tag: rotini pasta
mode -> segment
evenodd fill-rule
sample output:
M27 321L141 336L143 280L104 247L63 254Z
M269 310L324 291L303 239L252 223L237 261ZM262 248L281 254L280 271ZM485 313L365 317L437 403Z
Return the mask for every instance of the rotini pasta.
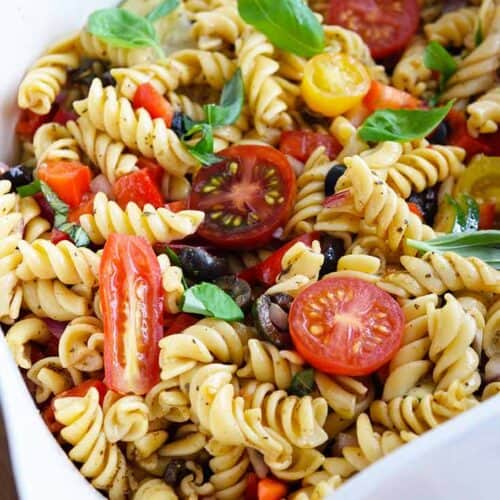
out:
M497 86L482 96L466 108L469 115L468 122L468 128L471 134L475 135L488 133L495 133L498 129L498 125L500 122L500 86Z
M79 151L77 143L65 126L55 123L48 123L41 126L36 132L33 139L34 153L38 166L48 160L78 161L80 157Z

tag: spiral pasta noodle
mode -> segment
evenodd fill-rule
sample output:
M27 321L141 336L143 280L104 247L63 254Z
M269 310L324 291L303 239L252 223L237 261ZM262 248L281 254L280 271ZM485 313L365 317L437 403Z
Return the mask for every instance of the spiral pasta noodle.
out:
M19 196L11 191L11 185L10 181L4 180L0 180L0 238L5 238L10 236L15 237L22 237L22 214L20 210L20 203Z
M21 213L24 227L24 232L23 236L24 240L30 243L40 238L47 238L52 226L48 220L41 216L41 208L33 197L23 197L19 203L19 209Z
M467 107L467 111L469 115L467 123L469 132L476 137L479 134L488 134L497 132L500 121L500 86L497 86L483 95Z
M2 244L0 247L0 285L2 292L0 295L0 322L7 324L12 324L18 317L20 312L22 301L22 287L16 273L16 269L22 259L21 254L17 248L18 241L20 241L17 235L2 236ZM1 232L2 219L8 216L0 216L0 230ZM2 200L0 195L0 205Z
M49 160L79 161L80 157L78 145L74 138L65 126L55 123L47 123L38 128L34 136L33 141L34 152L38 166Z
M94 197L93 214L85 214L80 217L80 224L88 234L92 242L99 244L104 243L111 233L115 233L142 236L151 243L160 242L168 243L173 240L178 240L194 233L203 221L204 213L199 211L191 210L185 210L175 213L166 208L161 207L157 209L147 203L142 210L133 202L129 202L125 210L121 209L116 202L110 201L104 193L100 192Z
M145 396L145 401L148 406L151 419L157 419L162 418L174 422L184 422L190 419L189 403L189 399L179 386L179 382L177 378L170 378L155 385Z
M128 474L128 468L125 458L117 445L109 442L103 431L103 422L104 418L102 409L99 405L99 394L95 388L91 388L84 397L68 397L57 399L54 404L56 420L64 426L61 432L61 437L72 446L69 455L72 461L82 464L80 470L83 475L92 480L92 484L98 489L107 491L110 499L116 499L123 498L129 489Z
M107 440L111 443L115 443L119 441L132 442L140 439L145 436L148 430L149 418L149 409L142 397L133 395L128 395L120 398L109 407L105 412L103 428Z
M167 255L163 254L157 257L158 259L162 275L162 282L164 293L164 304L166 312L173 314L180 312L179 304L184 295L183 274L182 269L176 266L172 266Z
M66 82L68 71L77 67L79 63L79 55L76 46L76 38L70 38L59 43L49 49L45 55L39 58L27 73L20 85L18 93L18 104L21 109L28 109L40 115L44 115L49 113L50 109L61 89Z
M160 500L175 500L178 498L173 489L163 481L160 479L148 479L141 484L137 490L134 495L134 500L150 500L155 499Z
M459 47L465 44L467 36L473 33L476 23L478 13L478 9L474 7L464 7L451 12L446 13L435 22L427 25L423 28L428 39L439 42L442 46L454 46Z

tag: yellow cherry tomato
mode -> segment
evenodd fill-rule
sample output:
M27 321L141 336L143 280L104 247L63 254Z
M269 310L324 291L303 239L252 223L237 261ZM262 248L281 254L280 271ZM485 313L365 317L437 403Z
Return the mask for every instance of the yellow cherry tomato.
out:
M346 54L338 54L324 53L315 56L308 61L305 67L301 88L302 96L308 107L317 112L330 117L337 116L354 107L362 100L369 90L371 81L367 71L361 62Z
M479 204L488 203L496 203L496 207L497 213L500 212L500 157L491 157L478 154L460 176L455 188L455 194L468 194L474 198Z

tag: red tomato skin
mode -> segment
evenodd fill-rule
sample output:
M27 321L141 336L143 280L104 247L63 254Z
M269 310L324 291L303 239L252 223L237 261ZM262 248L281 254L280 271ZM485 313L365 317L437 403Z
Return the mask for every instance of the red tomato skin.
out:
M247 484L244 497L244 500L258 500L258 487L259 479L256 474L252 472L252 473L248 474L247 479Z
M285 131L281 133L279 148L282 153L292 156L304 163L318 146L325 146L327 156L331 159L335 158L342 148L341 144L332 136L325 134L307 131L297 131Z
M257 489L258 491L258 500L281 500L286 497L287 491L288 489L286 484L279 480L269 477L259 480Z
M78 116L74 111L70 110L69 111L61 107L56 111L56 112L52 120L53 121L57 123L62 125L66 125L67 122L73 120L77 120Z
M105 244L99 271L100 295L104 328L104 369L106 386L119 393L132 393L140 395L147 393L159 380L159 351L158 342L163 336L163 291L160 268L156 256L148 242L142 237L112 234ZM127 353L127 346L133 346L137 353ZM140 326L139 332L136 328L137 322Z
M195 316L187 313L182 313L175 315L172 321L165 330L164 336L180 333L187 328L188 328L198 322L201 318Z
M51 433L56 435L65 427L55 420L54 409L52 403L46 406L41 412L42 419Z
M116 200L122 209L125 209L129 202L135 202L142 210L145 204L150 204L157 208L162 207L164 203L163 197L147 169L142 169L120 177L116 180L112 187Z
M369 47L373 58L378 59L385 58L402 52L418 29L420 20L420 11L417 0L331 0L326 24L339 25L355 31L362 37ZM392 4L397 9L396 13L391 10ZM385 29L390 31L383 37Z
M74 223L79 224L79 220L81 215L88 214L93 214L93 206L95 194L91 193L86 193L83 197L82 201L79 205L75 207L70 209L68 215L68 221Z
M19 135L27 138L31 138L35 133L40 126L50 121L52 112L45 115L39 115L30 110L26 109L21 111L20 115L16 124L15 132Z
M308 246L311 246L314 240L319 240L320 236L319 232L310 232L302 235L285 244L268 257L265 260L254 266L246 269L238 273L238 277L252 284L258 282L264 285L269 286L274 285L278 276L281 272L281 262L284 255L288 249L298 242L302 242Z
M133 98L133 106L135 109L142 108L146 109L153 119L158 118L162 118L165 122L167 127L171 127L173 116L173 110L169 102L149 83L144 83L139 85Z
M50 240L53 244L57 244L61 241L67 240L71 240L68 234L55 228L53 228L50 234Z
M150 176L155 185L159 188L161 185L164 169L158 164L152 160L142 157L137 160L137 166L141 169L145 169Z
M484 230L493 229L495 224L496 208L496 203L483 203L480 207L480 212L479 229Z
M311 285L299 294L292 304L289 315L290 333L296 349L303 358L313 367L326 373L338 375L361 376L371 374L390 361L401 345L404 323L404 316L401 308L395 299L386 292L372 284L356 278L328 278ZM346 356L347 347L339 344L339 338L330 331L329 343L327 344L307 330L307 319L303 308L307 305L318 303L318 295L331 292L336 293L339 289L351 294L352 298L348 302L364 301L364 305L373 298L386 304L387 317L391 322L391 327L387 333L391 336L378 345L380 350L361 363L359 359L343 360L339 356ZM321 319L323 323L328 320L326 313L332 312L331 307L329 311L320 310ZM349 309L349 314L359 314L352 305ZM369 314L367 304L364 316ZM343 300L343 307L347 307L347 301ZM355 319L361 319L359 315Z
M371 112L381 109L413 109L422 108L423 102L408 93L373 80L369 91L363 100L363 105Z
M88 392L91 388L95 388L99 394L99 401L100 405L102 405L106 394L108 390L108 388L105 383L100 380L90 379L74 387L55 396L52 401L52 405L53 407L53 402L57 399L65 397L84 397Z
M198 230L197 234L218 247L228 249L257 248L265 245L272 240L274 232L288 219L294 205L296 194L296 179L292 168L283 153L269 146L245 145L236 145L216 153L224 159L239 161L249 168L253 168L261 162L271 164L277 168L281 177L282 186L284 190L285 200L270 217L260 224L247 231L234 231L230 233L210 226L207 217ZM202 204L203 198L199 191L206 181L218 171L224 169L227 162L222 162L200 170L193 180L193 189L189 201L189 208L203 210Z
M63 201L71 207L75 207L80 204L85 194L90 191L91 172L89 167L79 162L73 161L69 161L49 160L41 165L38 169L38 175L39 179L45 182L58 196Z
M424 217L424 214L420 206L415 203L411 202L409 202L407 203L410 210L412 212L418 216L422 221Z
M177 201L173 201L165 204L165 207L169 209L171 211L175 213L185 210L189 208L188 204L188 200L179 200Z

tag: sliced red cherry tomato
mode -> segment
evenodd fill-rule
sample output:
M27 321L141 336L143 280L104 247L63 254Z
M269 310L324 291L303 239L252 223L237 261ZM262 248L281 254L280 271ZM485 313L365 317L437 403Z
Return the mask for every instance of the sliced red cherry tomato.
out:
M404 327L404 318L402 310L395 299L375 285L356 278L341 278L324 279L310 286L300 293L292 304L289 316L290 331L295 347L308 363L315 368L331 374L357 376L370 374L380 368L391 359L400 346Z
M406 92L373 80L369 91L363 100L363 104L369 111L373 111L381 109L414 109L422 107L423 102Z
M94 193L86 193L83 197L79 205L75 207L70 209L68 215L68 222L79 223L80 216L87 214L93 214L93 206L95 195Z
M135 109L142 108L146 109L152 118L163 118L168 128L170 127L172 122L174 112L169 102L149 83L144 83L139 85L135 93L133 100L133 105Z
M153 181L157 187L160 187L162 180L164 169L157 163L152 160L142 157L137 160L137 165L140 169L144 169L150 176Z
M99 380L92 379L81 383L81 384L61 393L60 393L53 398L52 402L57 399L65 397L84 397L88 392L91 388L95 388L99 393L99 401L101 405L108 390L108 388L105 383Z
M288 218L294 203L296 192L296 184L295 175L286 157L280 152L272 147L252 145L236 145L218 153L224 160L207 168L203 168L195 175L189 204L191 208L204 211L206 215L204 222L197 232L200 236L220 247L227 248L254 248L264 245L270 241L275 230L283 224Z
M75 112L71 110L67 110L63 107L59 107L59 108L54 115L52 119L52 121L62 125L66 125L67 121L75 120L79 117L78 116Z
M47 183L50 188L57 194L59 198L71 207L75 207L80 204L85 194L90 190L91 172L88 166L76 161L69 161L49 160L41 165L38 171L38 175L39 179Z
M165 204L165 207L172 211L173 212L180 212L180 211L188 209L188 200L181 200L177 201L173 201Z
M22 110L16 125L15 131L19 135L27 138L31 138L35 133L40 126L50 121L51 117L51 113L44 115L39 115L29 110Z
M298 242L302 242L311 247L313 240L319 240L319 232L313 232L304 234L292 240L281 247L271 254L268 258L256 265L238 273L238 277L252 284L257 283L257 282L267 286L271 286L274 285L278 276L281 272L281 262L284 255L288 249Z
M482 230L493 229L495 225L496 207L496 203L485 203L480 205L480 212L479 229Z
M162 195L147 169L142 169L123 176L116 180L112 188L117 202L124 210L129 202L134 202L142 209L145 204L150 204L157 208L161 207L165 204Z
M418 204L411 202L409 202L407 203L410 210L412 212L418 216L419 218L423 220L424 216L424 214L421 208Z
M247 483L245 492L244 496L244 500L258 500L258 485L259 479L257 474L253 473L248 474L247 479Z
M68 234L56 228L51 229L50 237L50 241L55 244L59 243L61 241L67 240L71 240L71 239Z
M201 318L195 316L187 313L182 313L175 315L170 323L166 325L165 336L181 332L185 329L193 325L198 322Z
M383 58L402 52L418 29L420 19L419 8L417 0L331 0L327 18L328 24L339 25L358 33L369 47L372 55L375 59Z
M334 159L342 148L341 144L331 135L306 131L284 131L281 135L279 147L280 151L284 153L292 156L300 161L305 162L318 146L324 146L327 154L330 159Z
M63 429L63 425L56 421L55 416L54 409L52 404L48 404L41 412L41 416L49 430L53 434L57 434Z
M105 244L100 266L99 274L101 307L104 321L104 360L105 382L108 387L120 393L145 394L159 381L159 351L158 342L163 336L162 320L163 316L163 292L160 267L152 248L146 240L140 237L116 234L112 234Z
M258 491L258 500L281 500L285 498L288 490L287 485L283 482L277 479L269 477L259 480L257 489Z

